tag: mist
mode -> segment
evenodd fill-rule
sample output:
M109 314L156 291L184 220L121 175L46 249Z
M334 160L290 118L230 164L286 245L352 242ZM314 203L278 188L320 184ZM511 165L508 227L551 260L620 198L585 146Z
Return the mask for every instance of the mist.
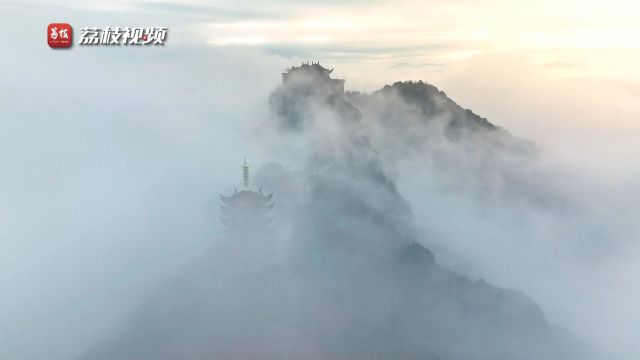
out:
M37 15L30 11L30 27L19 23L25 9L4 7L3 13L15 15L4 23L23 30L9 41L13 56L3 61L0 95L0 174L0 281L3 295L0 306L0 357L5 359L74 358L118 326L144 298L214 242L220 227L218 216L206 212L207 205L223 188L235 186L240 160L246 156L260 162L262 154L254 149L247 131L267 107L263 95L271 91L279 74L261 69L279 67L280 60L249 50L228 51L175 45L170 49L99 49L87 52L80 49L52 54L42 41L41 23L47 22L59 9ZM68 10L65 16L78 17L78 12ZM253 63L257 56L263 65Z
M551 146L544 138L555 129L555 117L520 105L535 96L514 96L509 111L499 111L506 100L481 97L479 88L491 80L465 72L433 81L453 99L524 139L526 150L499 152L496 147L510 147L505 141L471 137L463 146L448 138L438 126L422 127L409 116L393 132L396 137L384 137L389 129L370 114L363 113L364 129L344 129L326 109L313 109L316 121L302 133L265 128L273 125L267 98L280 82L280 71L294 61L244 48L173 47L169 53L151 49L144 52L121 49L92 52L72 51L53 58L41 44L40 27L10 45L32 53L27 59L10 59L2 71L0 151L1 175L0 197L0 282L4 295L0 301L0 357L12 359L73 359L122 330L140 307L171 281L217 249L222 231L217 208L217 193L229 193L240 183L240 164L246 156L254 169L275 160L288 169L306 171L322 163L317 154L329 154L345 162L340 151L354 146L352 131L363 131L371 145L353 161L375 158L379 172L396 185L391 190L352 171L349 162L330 181L348 185L381 202L366 205L374 209L396 208L396 227L409 230L402 236L418 239L444 268L500 286L524 292L539 304L548 321L571 330L611 357L635 359L640 353L634 338L640 324L635 280L638 275L638 167L629 154L636 148L633 136L623 136L614 144L598 137L598 130L585 137L572 137L571 130L598 128L590 121L567 127ZM617 90L598 95L615 120L626 116L625 125L637 117L637 96L629 96L629 112L617 101ZM375 236L381 242L371 246L374 258L387 256L400 244ZM377 326L375 312L388 307L380 303L364 313L372 322L344 322L345 326ZM298 246L287 232L276 262L282 262L291 246ZM561 118L587 118L594 112L576 107ZM282 229L296 233L295 225L283 219ZM422 132L428 135L418 147L410 146ZM344 228L362 229L355 221L343 223ZM560 101L553 108L557 115L567 102ZM611 171L601 172L603 164L611 164ZM390 291L399 289L387 278ZM476 87L462 86L476 79ZM575 148L592 150L571 153Z
M518 136L530 139L536 146L536 157L515 165L512 157L483 163L479 172L465 165L442 180L430 170L416 168L416 161L407 161L405 174L412 174L398 184L412 198L422 192L424 201L412 204L417 216L425 222L423 227L438 244L431 245L439 259L463 273L486 277L496 284L523 289L540 303L550 319L581 334L602 348L603 352L619 358L636 358L639 350L633 337L640 325L636 307L638 292L630 280L636 276L639 251L637 244L640 189L637 181L640 169L633 155L637 150L638 118L638 98L630 84L609 81L551 77L544 70L526 66L506 56L485 56L461 66L439 82L454 99L463 99L466 106L485 115ZM518 93L509 93L506 89L512 83L520 84Z

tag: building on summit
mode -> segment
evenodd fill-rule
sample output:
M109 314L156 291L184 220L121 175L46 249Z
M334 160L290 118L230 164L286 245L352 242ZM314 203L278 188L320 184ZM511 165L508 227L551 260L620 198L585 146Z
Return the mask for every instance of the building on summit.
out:
M319 62L312 63L304 62L299 66L294 66L286 70L286 72L282 73L282 81L283 87L287 88L292 87L296 88L302 86L307 86L311 83L313 83L314 87L325 90L334 95L343 96L345 80L343 79L332 79L330 75L334 69L327 69L320 65Z

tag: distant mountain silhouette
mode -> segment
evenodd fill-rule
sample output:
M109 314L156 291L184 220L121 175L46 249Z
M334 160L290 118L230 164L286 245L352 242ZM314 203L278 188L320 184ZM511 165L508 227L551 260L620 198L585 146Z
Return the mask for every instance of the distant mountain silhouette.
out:
M473 280L441 268L430 250L421 245L408 202L401 196L383 167L375 144L401 137L407 146L425 147L432 124L443 131L444 136L460 143L473 136L497 136L497 143L510 147L507 133L471 111L463 109L436 88L422 82L395 83L371 94L312 91L320 79L316 74L312 80L278 88L269 98L278 129L320 139L318 148L311 148L306 169L293 173L274 163L260 171L261 185L274 194L282 223L289 221L289 252L277 265L266 259L261 266L243 267L243 247L251 243L238 241L222 244L148 299L114 337L88 350L82 360L133 359L344 359L496 360L589 359L546 322L543 311L531 298L517 291L498 288L480 280ZM324 133L324 124L317 122L331 122L331 132ZM416 128L418 122L428 126Z

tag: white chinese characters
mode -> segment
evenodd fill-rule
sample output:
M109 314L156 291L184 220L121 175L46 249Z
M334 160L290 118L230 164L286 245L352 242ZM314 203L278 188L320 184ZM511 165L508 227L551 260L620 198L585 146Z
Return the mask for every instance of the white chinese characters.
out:
M58 29L57 27L52 27L49 35L51 39L55 40L59 37L62 39L69 39L68 32L67 28L63 28L59 30Z
M140 27L114 27L116 28L107 27L103 29L95 27L83 27L79 45L123 45L127 46L134 45L164 45L167 35L167 28L163 27L148 27L144 28Z

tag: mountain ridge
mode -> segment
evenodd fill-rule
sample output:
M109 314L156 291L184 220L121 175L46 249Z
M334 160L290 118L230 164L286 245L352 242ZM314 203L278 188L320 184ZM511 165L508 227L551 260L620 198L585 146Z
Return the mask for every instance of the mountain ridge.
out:
M240 358L332 360L349 359L498 360L573 360L576 354L557 339L540 306L523 292L495 287L480 279L475 281L443 268L423 242L410 207L398 190L385 162L405 156L406 148L417 149L448 139L465 146L465 140L504 132L486 120L461 107L434 86L422 83L396 83L371 94L356 97L316 90L314 83L322 79L315 75L290 87L282 85L269 96L275 129L311 139L300 189L283 185L290 176L282 166L269 166L258 185L275 194L279 236L291 240L287 255L274 265L268 257L247 258L249 242L223 241L174 280L150 297L113 338L88 350L82 360L133 359L236 359ZM384 144L396 144L390 151Z

